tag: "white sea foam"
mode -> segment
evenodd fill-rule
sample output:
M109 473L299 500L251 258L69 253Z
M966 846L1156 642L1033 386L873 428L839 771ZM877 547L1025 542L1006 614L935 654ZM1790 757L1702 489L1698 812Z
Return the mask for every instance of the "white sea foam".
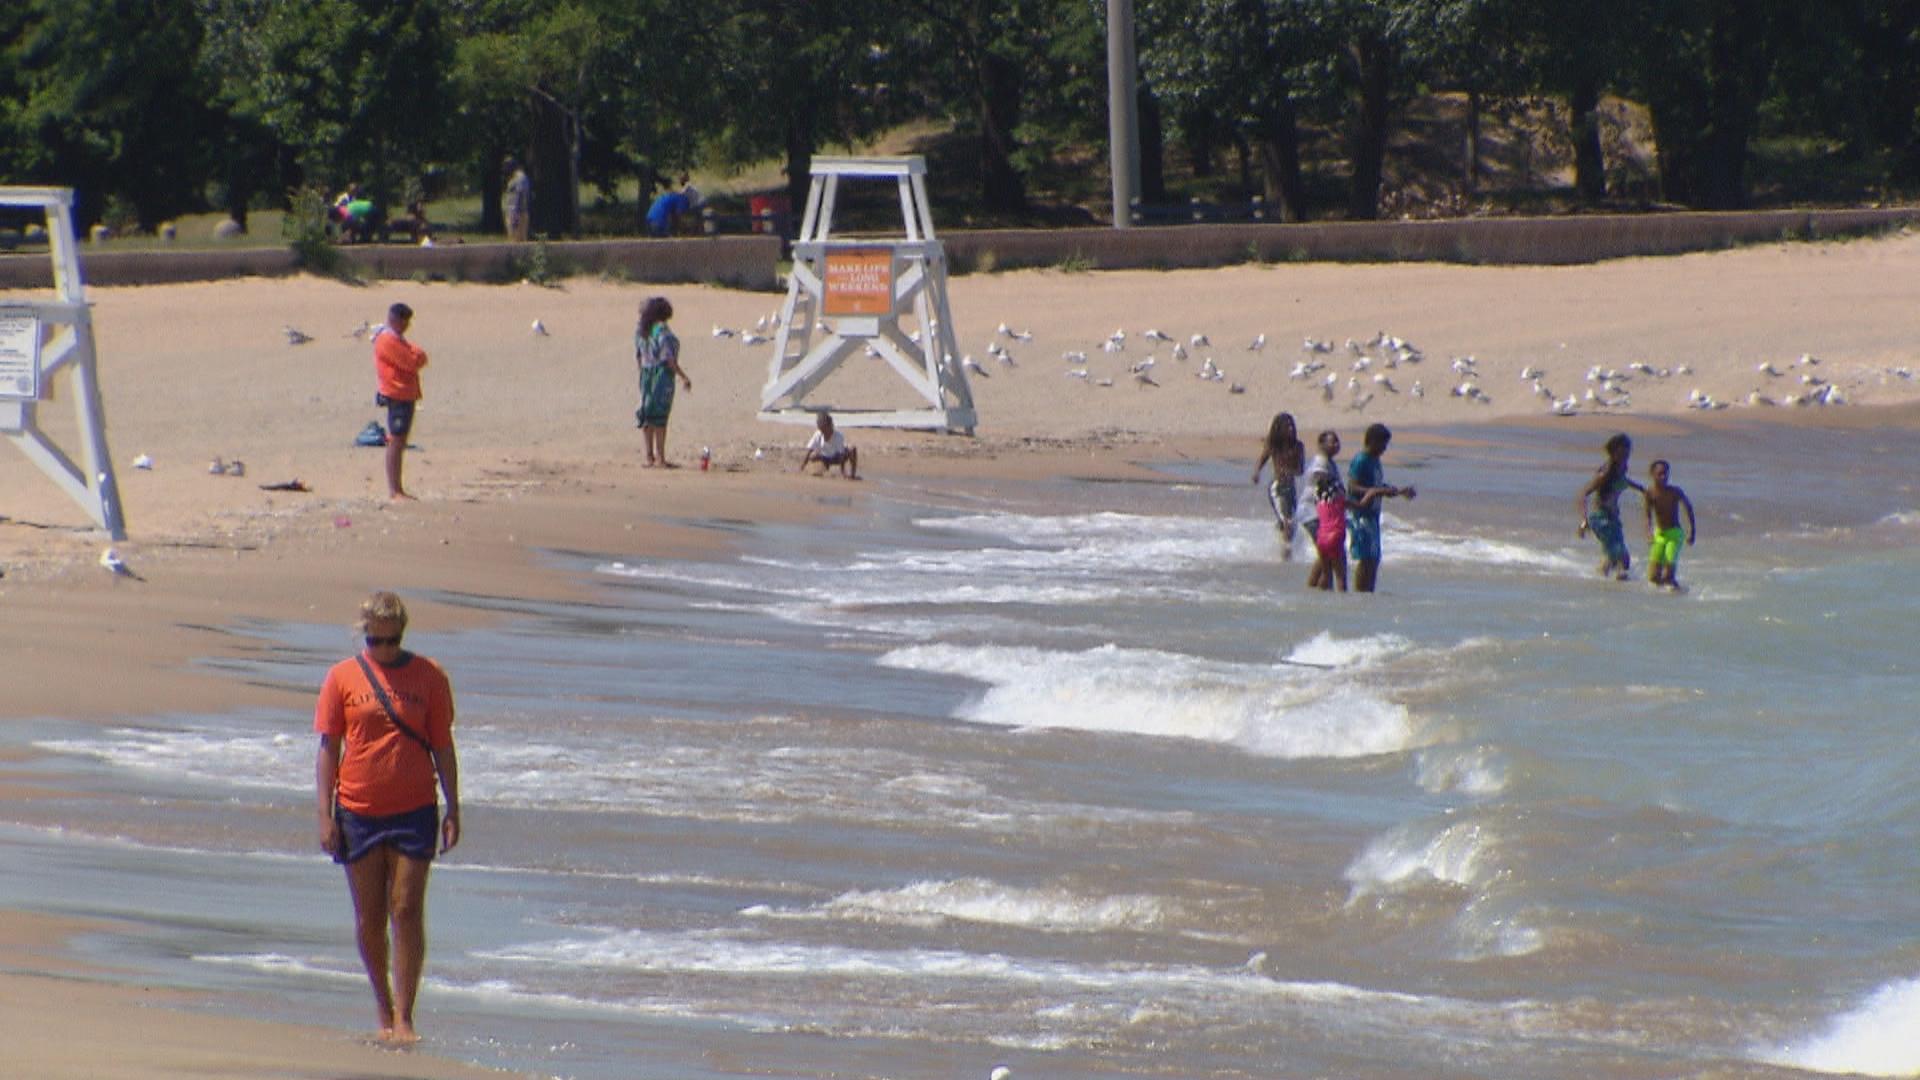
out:
M1160 898L1142 895L1086 896L1059 888L1017 888L978 878L943 881L919 881L897 889L847 892L826 903L802 909L775 909L762 905L746 909L744 914L773 918L828 919L930 927L952 921L1016 927L1063 933L1154 930L1166 923L1168 903Z
M1491 569L1522 570L1555 575L1584 573L1589 567L1589 560L1566 549L1544 550L1512 541L1428 531L1386 514L1383 521L1387 535L1387 556L1394 561L1470 564Z
M1437 794L1453 792L1479 798L1491 797L1503 791L1508 784L1509 766L1507 760L1498 750L1484 746L1455 746L1428 747L1419 753L1416 760L1416 780L1425 791Z
M1509 958L1529 955L1539 951L1546 945L1546 935L1517 914L1498 910L1484 900L1476 900L1468 905L1454 921L1453 934L1456 943L1455 958L1467 962L1498 958Z
M1354 900L1370 895L1400 893L1437 883L1471 889L1489 879L1495 871L1492 858L1495 839L1490 829L1474 821L1458 821L1440 825L1423 821L1398 826L1371 842L1345 872Z
M111 767L179 779L259 789L287 789L304 771L310 783L313 744L306 731L239 730L231 720L183 719L178 727L110 728L94 736L39 740L32 745L47 752L95 760Z
M1826 1073L1910 1077L1920 1072L1920 978L1895 981L1877 988L1856 1006L1835 1018L1825 1031L1795 1043L1757 1050L1754 1056L1771 1064Z
M959 709L958 719L1014 727L1046 727L1201 740L1278 758L1355 757L1400 752L1416 744L1417 736L1408 711L1350 680L1330 680L1295 666L1234 664L1154 650L1127 649L1109 645L1074 653L1021 647L933 644L896 649L879 658L883 666L963 676L987 684L985 692Z

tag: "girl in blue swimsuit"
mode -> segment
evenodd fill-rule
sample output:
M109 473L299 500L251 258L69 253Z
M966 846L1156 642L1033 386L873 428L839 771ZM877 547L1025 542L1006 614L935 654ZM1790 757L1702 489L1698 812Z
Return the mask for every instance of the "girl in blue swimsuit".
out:
M1581 522L1577 535L1592 533L1602 548L1603 558L1599 571L1602 576L1613 575L1619 580L1628 580L1631 568L1631 555L1625 541L1619 510L1619 497L1628 488L1644 492L1644 488L1628 477L1628 464L1631 451L1631 440L1625 433L1618 433L1609 438L1605 445L1607 459L1580 493L1577 504Z

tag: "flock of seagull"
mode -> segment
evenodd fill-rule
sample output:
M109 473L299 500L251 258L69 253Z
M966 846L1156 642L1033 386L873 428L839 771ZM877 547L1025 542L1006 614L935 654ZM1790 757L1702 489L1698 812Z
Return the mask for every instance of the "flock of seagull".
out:
M1302 383L1329 405L1344 398L1346 409L1362 412L1382 394L1424 399L1429 393L1419 373L1427 359L1420 347L1383 330L1364 342L1349 337L1340 343L1308 336L1301 341L1301 356L1287 372L1288 381ZM1153 327L1132 335L1122 326L1096 345L1062 351L1066 375L1095 387L1111 388L1122 378L1143 389L1160 387L1168 370L1182 370L1202 381L1223 383L1230 394L1246 393L1246 383L1229 379L1206 332L1179 337ZM1519 379L1553 416L1571 416L1590 411L1616 413L1633 409L1635 384L1645 387L1694 373L1685 362L1668 368L1637 360L1623 370L1596 365L1587 368L1582 385L1563 395L1547 384L1548 372L1529 363L1520 370ZM1748 406L1839 406L1850 400L1839 384L1818 372L1820 358L1805 353L1782 369L1770 360L1755 369L1767 382L1744 397ZM1451 357L1442 376L1446 397L1487 406L1494 402L1478 359L1471 354ZM983 351L1001 370L1019 367L1012 347L1033 342L1033 333L1002 322ZM769 343L780 321L778 313L760 319L750 331L713 326L713 337L735 339L748 347ZM1097 354L1124 354L1142 341L1147 355L1107 374L1096 371ZM1725 409L1732 403L1696 387L1687 394L1687 408L1706 411ZM944 358L977 378L990 378L993 370L970 354ZM1269 336L1259 332L1242 348L1250 364L1268 351ZM1908 381L1914 377L1911 369L1896 366L1885 373ZM831 325L818 320L816 330L831 333ZM1162 354L1182 368L1162 364ZM1440 374L1437 364L1423 370ZM868 355L881 355L869 345Z

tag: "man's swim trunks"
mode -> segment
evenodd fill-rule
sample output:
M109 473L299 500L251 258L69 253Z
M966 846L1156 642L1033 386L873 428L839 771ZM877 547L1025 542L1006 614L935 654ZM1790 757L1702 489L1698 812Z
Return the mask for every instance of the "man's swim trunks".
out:
M1354 513L1349 515L1348 524L1350 557L1356 562L1378 562L1381 558L1381 524L1378 516Z
M1610 562L1626 565L1630 557L1624 538L1620 519L1616 513L1600 510L1593 510L1588 513L1587 520L1590 530Z
M1675 565L1685 538L1684 530L1679 525L1657 530L1650 544L1648 558L1652 565Z

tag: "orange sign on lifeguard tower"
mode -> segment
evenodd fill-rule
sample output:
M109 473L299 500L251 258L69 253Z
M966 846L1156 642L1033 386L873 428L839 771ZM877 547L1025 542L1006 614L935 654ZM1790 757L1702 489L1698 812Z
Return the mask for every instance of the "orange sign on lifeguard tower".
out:
M892 315L894 308L893 254L891 248L852 248L826 252L823 314L838 317Z

